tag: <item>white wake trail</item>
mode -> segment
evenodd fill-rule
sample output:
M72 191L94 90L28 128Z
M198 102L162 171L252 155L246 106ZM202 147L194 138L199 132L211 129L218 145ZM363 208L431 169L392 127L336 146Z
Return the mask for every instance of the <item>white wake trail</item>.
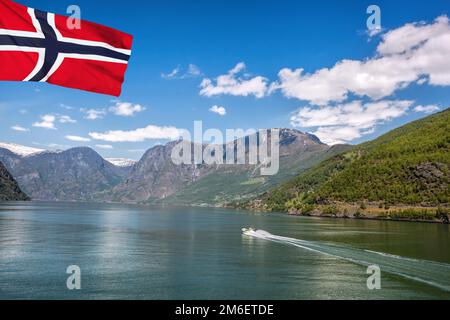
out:
M343 260L360 265L365 266L378 265L382 271L408 279L426 284L450 293L450 264L425 260L416 259L385 253L361 249L345 246L340 246L274 235L264 230L250 230L243 233L244 235L264 240L297 247L312 252Z

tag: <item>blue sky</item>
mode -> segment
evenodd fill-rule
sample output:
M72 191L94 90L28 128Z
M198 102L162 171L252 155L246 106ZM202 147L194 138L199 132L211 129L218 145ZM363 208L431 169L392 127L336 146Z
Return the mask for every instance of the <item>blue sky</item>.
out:
M362 88L352 82L352 66L345 66L338 78L348 78L343 84L336 80L334 65L346 59L360 62L359 70L372 70L363 62L391 54L396 42L392 38L382 54L377 49L386 34L409 23L422 21L430 27L438 16L449 15L450 7L446 0L408 1L231 1L84 1L19 0L24 5L64 15L68 6L75 3L81 7L82 18L122 30L134 36L133 51L121 97L116 101L111 97L43 84L0 82L0 119L1 141L43 148L65 148L83 145L92 147L105 157L122 157L138 159L146 149L165 140L149 134L145 141L114 142L107 139L96 139L92 133L104 133L111 130L132 131L149 126L193 129L193 121L202 120L205 128L244 128L292 127L322 134L325 140L335 138L334 142L357 143L374 138L391 129L450 105L450 94L446 70L432 65L423 68L411 64L403 73L412 72L411 77L390 85ZM368 36L366 7L374 3L381 8L382 32L372 37ZM428 32L436 39L449 34L440 31L448 22L442 21L430 32L415 25L418 34ZM278 73L285 68L290 76L300 67L304 70L301 75L282 82ZM217 77L226 74L237 86L222 87L216 83ZM311 79L301 78L307 73L313 74L323 67L332 72L323 76L317 75ZM101 119L87 120L87 110L98 110ZM214 106L223 107L227 114L223 115L209 111ZM81 137L90 141L70 141L67 136ZM345 92L339 98L334 96L336 86ZM123 111L134 109L133 116L124 116ZM210 80L210 86L200 87L205 78ZM320 85L316 95L311 88L315 83ZM237 66L242 66L234 75L228 72ZM409 57L399 56L399 65ZM57 129L48 129L48 121ZM386 68L388 77L393 68ZM424 47L420 57L428 51ZM19 126L27 131L17 131ZM331 91L327 95L322 88ZM44 122L44 127L35 125Z

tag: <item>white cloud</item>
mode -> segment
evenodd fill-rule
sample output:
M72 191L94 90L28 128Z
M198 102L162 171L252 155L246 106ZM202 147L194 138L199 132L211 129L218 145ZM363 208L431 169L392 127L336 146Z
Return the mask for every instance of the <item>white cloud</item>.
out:
M59 106L64 109L69 110L73 110L74 108L74 107L66 105L62 103L59 105Z
M215 105L213 106L209 109L210 112L215 113L221 116L225 116L226 114L226 110L225 108L220 106Z
M65 115L59 116L59 119L58 119L60 123L77 123L77 121L73 119L69 116Z
M357 128L353 127L341 126L333 126L329 127L321 127L316 130L313 134L317 136L322 142L329 145L344 144L361 137L362 135L361 131ZM369 130L367 134L371 133Z
M341 102L347 99L350 92L358 96L367 96L373 99L377 100L390 95L407 84L418 79L418 74L403 62L403 57L396 57L384 57L377 59L364 61L346 60L341 61L330 69L325 68L317 71L313 74L305 74L303 69L292 70L288 69L281 70L279 74L280 81L271 85L271 92L280 88L286 97L309 101L310 103L318 105L325 105L331 102Z
M414 108L415 113L416 112L420 112L427 113L427 114L435 112L440 110L440 108L436 105L419 105Z
M97 145L95 146L101 149L113 149L113 146L111 145L105 145L101 144L103 145Z
M106 111L103 109L87 109L81 108L80 111L86 114L85 119L89 120L93 120L102 119L105 114L106 116Z
M88 120L92 120L103 119L105 115L106 115L108 111L116 115L121 116L129 117L133 116L137 113L142 112L146 110L146 108L139 104L133 104L129 102L114 101L115 104L107 109L104 108L100 109L91 109L81 108L80 111L86 114L84 118Z
M382 101L366 103L364 104L360 101L355 101L348 103L335 106L315 107L303 107L296 111L291 117L291 124L295 127L312 128L316 128L314 134L318 136L324 143L328 144L347 143L368 134L373 133L376 127L381 124L399 117L405 115L414 102L406 100L394 100L392 101Z
M138 104L134 104L127 102L122 102L118 101L115 105L109 108L109 111L115 114L115 115L122 116L130 117L135 115L135 113L138 113L143 111L147 109Z
M54 122L56 121L56 117L53 115L45 115L40 117L42 121L33 123L33 126L42 128L55 130L57 129L55 126Z
M448 18L445 16L440 16L431 24L427 24L423 22L417 23L408 23L401 27L388 32L383 37L383 41L378 45L377 52L383 55L398 54L409 52L416 47L424 44L430 40L443 35L447 35L449 31Z
M195 77L197 76L201 76L201 71L199 67L193 64L189 64L187 74L189 76Z
M91 141L91 139L78 136L72 135L67 135L64 137L68 140L78 142L87 142Z
M378 100L390 96L396 91L404 88L417 81L423 83L425 77L430 85L450 86L450 31L449 19L445 16L440 16L432 24L409 24L384 34L380 43L377 48L377 55L369 59L363 60L342 60L338 62L331 68L324 68L308 74L301 68L293 70L286 68L279 71L279 80L271 84L269 92L280 90L286 97L304 100L317 105L326 105L332 102L344 102L351 93L361 97L366 96L374 100Z
M251 78L245 76L239 78L239 74L246 68L245 64L242 62L238 64L226 74L218 76L214 81L208 78L204 78L200 86L200 95L209 97L213 96L226 94L236 96L248 96L252 95L259 99L266 95L268 86L268 80L262 76L258 76Z
M13 126L12 125L11 129L17 131L22 132L26 132L30 131L30 130L21 126L17 125Z
M172 72L166 73L161 73L161 77L165 79L172 79L177 77L180 71L180 66L178 66L171 71Z
M65 124L70 123L76 123L77 121L66 115L54 115L48 114L40 117L41 121L31 124L35 127L37 127L56 130L55 122L58 121L61 123Z
M141 142L146 140L161 139L173 140L178 139L181 135L181 130L171 126L166 126L162 127L151 125L146 127L128 131L118 130L111 130L103 133L93 132L89 133L90 137L97 140L101 140L111 142Z
M202 75L202 73L200 69L197 65L193 64L189 64L187 68L188 69L182 70L181 66L178 66L168 73L161 73L161 77L168 80L176 79L180 80L181 79L193 78L198 77Z

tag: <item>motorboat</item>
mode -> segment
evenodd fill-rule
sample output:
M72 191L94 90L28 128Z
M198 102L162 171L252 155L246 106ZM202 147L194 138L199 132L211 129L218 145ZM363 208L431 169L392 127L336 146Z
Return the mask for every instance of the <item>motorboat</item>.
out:
M256 232L256 229L252 228L242 228L242 232L243 234Z

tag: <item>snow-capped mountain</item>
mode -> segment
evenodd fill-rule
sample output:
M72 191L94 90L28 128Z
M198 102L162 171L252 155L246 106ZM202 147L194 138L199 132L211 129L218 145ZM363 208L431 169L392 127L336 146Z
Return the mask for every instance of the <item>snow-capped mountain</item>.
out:
M20 156L26 157L29 156L41 153L48 152L48 150L30 147L11 143L6 143L0 142L0 148L3 148L8 150Z
M21 156L5 148L0 148L0 161L16 180L23 191L34 200L63 201L73 201L77 200L90 201L96 199L96 194L110 189L123 181L128 174L132 167L118 167L107 161L99 154L89 147L78 147L58 152L43 152L28 154L28 156Z
M58 153L62 151L54 151L38 148L30 147L22 145L11 143L0 142L0 148L6 149L19 156L24 157L34 156L35 155L45 153ZM135 160L123 158L106 158L105 160L114 165L118 167L131 167L138 162Z
M108 158L104 159L116 166L121 167L130 167L137 163L137 162L138 161L129 159L121 158Z

